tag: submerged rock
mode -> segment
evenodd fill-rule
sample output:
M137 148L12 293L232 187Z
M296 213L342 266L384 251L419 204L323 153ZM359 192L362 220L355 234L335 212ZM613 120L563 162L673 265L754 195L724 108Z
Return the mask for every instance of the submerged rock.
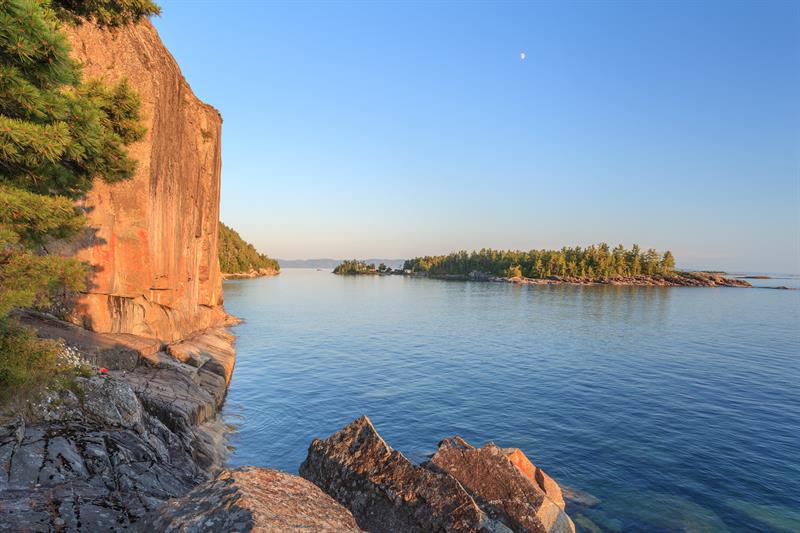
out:
M290 532L295 531L336 532L362 532L350 512L313 484L300 477L268 469L246 467L240 469L224 471L214 479L197 487L184 497L172 500L143 520L144 529L162 532L199 532L262 531Z
M527 460L519 449L505 450L494 445L474 448L458 437L442 441L436 454L426 463L417 466L385 443L367 417L361 417L325 440L315 439L309 449L308 456L300 468L300 475L314 483L350 510L361 528L371 532L505 532L570 533L576 530L563 509L563 499L557 484Z

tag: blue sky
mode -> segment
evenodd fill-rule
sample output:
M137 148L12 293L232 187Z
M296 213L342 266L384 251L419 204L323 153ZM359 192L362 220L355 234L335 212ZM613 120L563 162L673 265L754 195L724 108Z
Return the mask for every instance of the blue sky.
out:
M523 249L606 242L673 250L680 266L800 273L800 2L539 2L521 3L427 2L274 3L160 0L164 14L154 22L197 95L223 113L222 219L272 257L403 257L485 247Z

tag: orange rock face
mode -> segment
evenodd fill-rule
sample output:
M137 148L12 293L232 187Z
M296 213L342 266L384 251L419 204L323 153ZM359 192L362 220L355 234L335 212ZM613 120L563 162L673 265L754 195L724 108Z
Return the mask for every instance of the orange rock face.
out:
M134 26L107 32L87 23L68 31L74 56L84 63L84 77L97 77L113 82L126 78L141 96L143 121L148 130L144 139L130 147L130 153L138 162L136 176L130 181L109 185L98 180L85 201L90 229L81 243L68 251L95 266L93 285L80 300L72 320L94 331L128 333L169 341L180 340L223 321L222 282L217 255L221 161L220 152L221 116L214 108L201 102L194 94L151 24L147 21Z
M546 473L541 469L534 465L519 448L505 448L503 451L510 462L515 466L531 481L538 485L547 496L563 510L565 509L565 503L560 486Z

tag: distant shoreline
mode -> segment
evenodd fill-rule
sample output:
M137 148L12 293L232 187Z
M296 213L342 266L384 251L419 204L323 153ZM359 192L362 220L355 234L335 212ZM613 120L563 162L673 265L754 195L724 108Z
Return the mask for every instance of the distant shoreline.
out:
M435 279L449 281L469 281L503 283L525 285L599 285L632 286L675 287L737 287L748 288L753 287L750 283L742 279L726 277L721 273L713 272L678 272L667 274L603 277L563 277L553 276L545 278L510 277L494 276L486 273L474 271L466 275L453 274L435 275L419 272L405 272L396 270L383 273L373 271L353 272L336 275L351 276L400 275L412 277Z
M280 275L280 270L262 268L257 270L255 269L245 272L233 273L222 273L223 280L242 279L248 279L262 277L268 277Z
M564 277L552 276L547 278L506 277L494 276L479 272L473 272L467 275L421 276L437 279L460 281L479 281L528 285L600 285L633 286L676 287L739 287L748 288L753 286L748 282L740 279L729 278L717 273L695 272L676 272L672 274L641 275L629 276L601 277Z

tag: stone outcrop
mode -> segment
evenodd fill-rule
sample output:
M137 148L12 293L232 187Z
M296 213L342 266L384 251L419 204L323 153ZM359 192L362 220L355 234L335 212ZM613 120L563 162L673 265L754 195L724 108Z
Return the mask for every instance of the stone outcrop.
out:
M507 448L502 450L508 460L523 473L526 477L537 485L545 494L552 501L563 510L565 509L565 500L560 486L549 475L532 463L524 453L518 448Z
M362 417L325 440L315 439L310 445L308 456L300 468L300 475L313 482L351 511L360 527L373 533L414 532L532 532L573 533L575 528L563 509L563 499L558 503L554 502L536 481L536 467L533 480L508 457L514 453L491 445L477 449L457 437L443 441L435 455L423 465L416 465L386 444L366 417ZM514 460L524 465L519 456Z
M208 329L199 334L187 339L167 345L166 352L175 359L197 368L205 368L224 378L226 385L230 384L235 362L234 336L223 326Z
M105 31L89 23L66 29L74 57L84 64L84 78L96 77L112 83L125 79L139 93L146 136L129 149L138 166L132 180L110 185L98 180L82 203L89 227L75 241L47 243L48 252L75 256L93 266L91 285L68 313L69 323L41 313L19 311L16 317L43 337L63 340L67 350L94 366L95 375L78 377L47 392L43 402L25 407L25 419L0 420L0 531L137 531L143 516L212 477L221 466L225 451L219 414L234 367L233 336L224 329L231 321L222 308L222 281L217 254L220 183L220 114L196 98L149 20L135 25Z
M484 513L452 477L434 472L412 463L399 452L391 449L379 435L367 417L361 417L324 441L316 439L310 445L308 456L300 468L300 475L315 483L350 510L356 518L360 527L374 533L389 532L480 531L495 531Z
M84 77L98 77L113 83L125 78L140 94L143 123L148 129L145 138L130 147L130 155L138 161L135 177L130 181L109 185L98 180L84 202L90 227L78 243L53 247L56 252L76 255L94 266L93 285L78 303L73 320L96 332L126 333L168 341L180 340L219 323L223 320L221 276L217 256L220 184L220 114L195 96L149 20L133 26L106 31L87 23L67 30L73 55L84 64Z
M146 518L142 529L161 532L204 533L227 533L233 531L248 531L357 533L363 531L357 526L352 514L313 484L300 477L267 469L247 467L239 469L223 471L214 479L199 486L182 498L172 500Z
M552 500L537 482L529 477L510 460L506 451L492 444L477 449L457 437L441 441L437 452L430 458L429 465L454 477L491 517L506 524L515 532L558 533L575 533L574 525L564 511L564 504L560 489L551 488L551 492L559 495L560 505ZM526 467L532 464L527 458L523 461L519 451L515 459Z
M25 324L36 326L41 336L80 341L80 353L93 353L104 359L108 374L76 378L73 387L49 392L42 402L32 406L35 423L26 423L19 419L0 424L0 531L131 531L146 513L158 508L169 499L183 496L198 484L209 479L220 466L224 457L223 428L218 417L230 375L223 364L214 364L213 356L196 358L193 365L180 362L161 349L152 353L152 340L123 336L124 347L113 345L115 335L99 334L41 315L34 315L35 323L23 316ZM194 349L201 354L219 353L221 336L209 333L192 339ZM124 350L130 357L114 357L115 350ZM137 347L147 347L143 354Z

